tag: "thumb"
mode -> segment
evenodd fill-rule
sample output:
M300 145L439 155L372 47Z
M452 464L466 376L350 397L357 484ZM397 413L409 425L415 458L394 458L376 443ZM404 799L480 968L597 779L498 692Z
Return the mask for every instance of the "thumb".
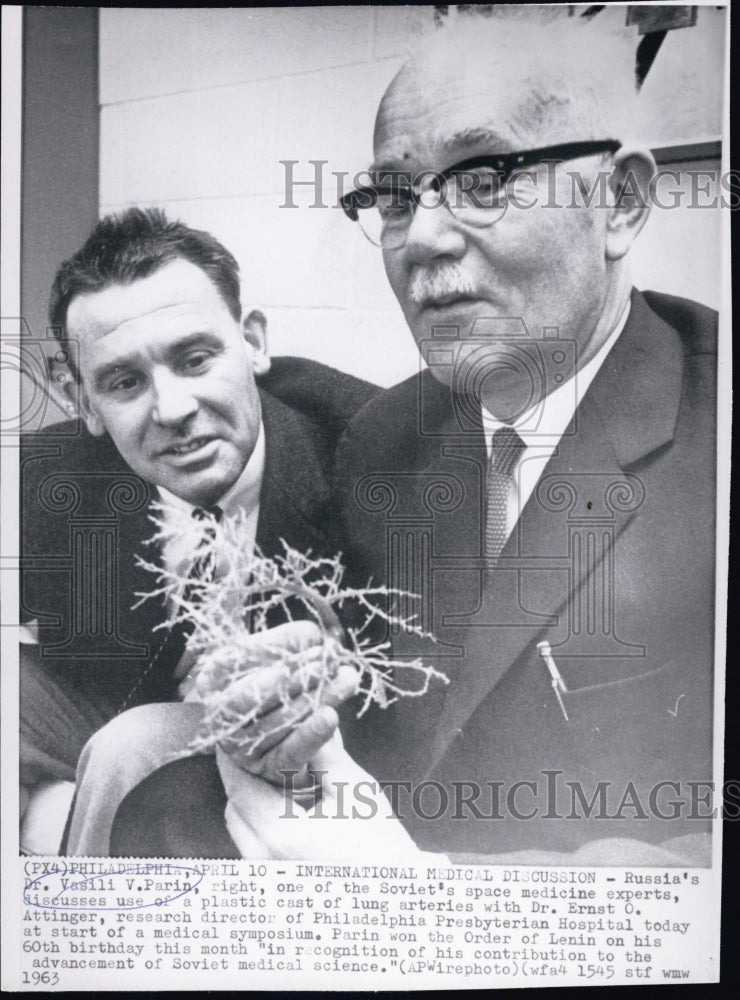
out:
M323 745L314 755L311 764L311 769L316 773L321 773L322 795L331 799L336 798L335 784L353 785L363 783L375 786L377 793L384 803L388 802L373 776L354 761L344 748L339 730L337 730L334 737Z

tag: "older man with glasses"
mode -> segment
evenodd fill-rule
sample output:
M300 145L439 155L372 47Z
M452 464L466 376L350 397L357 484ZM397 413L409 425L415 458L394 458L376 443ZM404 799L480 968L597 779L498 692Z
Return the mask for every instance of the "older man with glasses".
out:
M333 778L352 776L351 759L388 788L396 814L418 849L471 858L584 863L707 863L712 746L716 319L708 309L689 301L633 289L628 254L647 218L655 163L649 150L629 140L637 115L633 48L587 24L536 25L472 19L460 28L438 31L398 73L379 105L369 183L345 195L341 206L382 251L386 272L428 370L376 397L351 422L336 457L349 563L360 581L371 575L417 595L419 623L435 640L391 633L394 655L421 656L447 674L449 684L368 714L343 730L345 750L330 749L322 759L327 803ZM305 825L278 818L279 806L261 813L237 769L222 759L233 834L240 846L238 816L269 852L289 850L275 832L280 825L296 857L320 851ZM357 823L333 823L330 851L347 856ZM375 843L408 854L380 808ZM157 776L139 795L138 806L157 809Z

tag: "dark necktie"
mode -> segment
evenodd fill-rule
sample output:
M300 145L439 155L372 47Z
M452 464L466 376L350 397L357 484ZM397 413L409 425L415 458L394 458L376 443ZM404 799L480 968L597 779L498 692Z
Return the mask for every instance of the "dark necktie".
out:
M525 445L514 429L505 425L493 434L487 481L485 552L488 566L492 566L497 562L507 540L507 506L512 483L512 473Z
M136 703L173 700L175 688L174 673L186 648L187 642L195 627L194 620L186 617L177 620L166 634L137 680L120 710L125 711L136 697ZM222 509L215 505L207 508L194 508L191 515L204 525L199 545L183 593L183 600L189 603L198 603L202 599L204 588L213 578L214 569L212 548L206 546L215 536L215 529L223 514Z

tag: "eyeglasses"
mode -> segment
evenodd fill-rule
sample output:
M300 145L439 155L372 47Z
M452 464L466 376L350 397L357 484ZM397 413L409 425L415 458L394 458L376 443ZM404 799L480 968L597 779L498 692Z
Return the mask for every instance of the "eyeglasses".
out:
M408 171L382 171L380 176L384 182L358 187L341 198L340 203L346 215L353 221L358 222L363 232L374 245L388 249L404 246L417 207L436 208L444 204L459 222L477 228L484 228L497 222L505 213L507 205L506 185L518 169L549 161L560 162L600 153L615 153L622 144L614 139L558 144L527 151L472 157L439 172L427 170L411 184Z

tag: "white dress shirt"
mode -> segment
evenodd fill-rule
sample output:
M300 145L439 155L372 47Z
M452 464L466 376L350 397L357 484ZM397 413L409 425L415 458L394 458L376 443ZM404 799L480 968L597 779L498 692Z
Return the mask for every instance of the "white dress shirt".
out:
M246 542L254 547L259 511L259 501L265 463L265 445L264 430L261 426L254 450L237 481L216 503L221 509L224 518L233 517L240 511L244 511L246 520ZM164 569L186 577L194 558L193 538L190 534L174 533L163 546L162 558ZM168 508L189 514L195 509L193 505L160 486L158 490L163 504L163 517L166 525L168 521ZM218 565L213 572L218 577Z
M590 385L625 326L630 308L629 301L615 328L595 356L569 379L510 424L523 441L524 447L512 472L512 484L507 503L507 537L511 534L524 508ZM482 407L482 419L489 460L492 448L492 435L505 424Z
M244 511L244 535L245 545L254 548L259 514L259 502L265 463L265 440L264 429L261 424L255 448L240 476L234 484L217 502L223 513L223 520L232 517ZM177 532L172 534L163 547L162 555L163 565L166 570L178 573L184 580L189 574L197 548L197 542L192 533ZM195 675L191 673L195 657L186 649L175 671L175 677L182 680L179 689L179 696L184 700L191 700ZM166 525L168 519L168 509L190 513L196 507L159 486L159 494L164 506L162 514ZM219 566L217 561L213 573L215 579L219 577ZM170 513L170 523L174 517Z

